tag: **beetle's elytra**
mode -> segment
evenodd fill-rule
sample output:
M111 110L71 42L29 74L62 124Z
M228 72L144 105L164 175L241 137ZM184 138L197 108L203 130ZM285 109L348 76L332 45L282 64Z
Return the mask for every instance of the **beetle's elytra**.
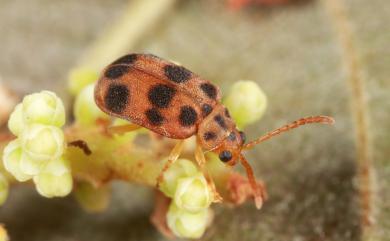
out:
M324 116L309 117L301 119L267 134L245 145L245 134L238 130L227 109L221 103L221 93L218 87L183 67L149 54L129 54L118 59L105 68L95 88L95 101L99 108L110 115L131 121L133 125L141 126L166 137L183 140L196 134L198 146L195 157L200 166L204 168L204 156L203 151L212 151L218 154L221 161L229 165L235 165L239 160L247 170L248 177L253 189L257 207L260 208L263 200L263 192L257 185L251 168L249 164L241 153L243 149L248 149L273 136L301 125L309 123L325 123L329 124L334 122L332 118ZM181 151L182 141L179 141L170 156L168 162L157 181L157 185L162 181L164 172L177 158Z

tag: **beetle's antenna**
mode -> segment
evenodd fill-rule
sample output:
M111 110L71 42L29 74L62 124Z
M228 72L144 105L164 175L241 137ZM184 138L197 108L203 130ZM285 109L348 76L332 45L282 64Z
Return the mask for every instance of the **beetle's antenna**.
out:
M303 125L315 123L327 124L331 125L335 123L335 121L332 117L324 116L310 116L312 117L308 117L302 118L291 123L283 126L264 135L255 140L252 141L248 143L243 146L243 149L250 149L254 147L256 145L284 132L285 132Z
M253 191L255 202L257 209L259 209L262 207L263 201L263 193L259 186L257 185L252 168L246 159L241 153L239 156L241 162L247 173L248 179L250 184Z

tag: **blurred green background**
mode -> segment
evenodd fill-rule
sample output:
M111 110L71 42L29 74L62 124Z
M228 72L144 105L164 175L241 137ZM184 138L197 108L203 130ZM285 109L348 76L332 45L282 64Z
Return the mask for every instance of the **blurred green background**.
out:
M266 183L270 198L259 212L251 202L234 209L217 205L214 223L201 240L390 240L390 79L390 3L386 0L293 1L286 5L267 7L254 4L238 11L229 11L225 1L209 0L178 0L130 47L127 52L146 52L177 61L205 78L217 83L225 93L231 84L240 79L255 80L269 97L268 109L260 122L247 128L248 138L252 139L287 122L304 116L321 114L334 116L337 123L334 127L314 126L303 128L272 140L247 153L258 177ZM71 103L67 90L67 74L78 62L90 45L116 23L116 19L123 14L129 1L119 0L50 1L46 0L0 0L0 80L20 95L44 89L52 90ZM100 214L86 214L72 197L51 200L40 197L31 186L13 186L8 202L0 208L0 222L5 224L13 240L97 240L165 240L148 221L153 207L152 191L148 189L123 183L115 183L112 201L107 211ZM360 154L357 149L359 141L354 132L356 112L365 107L368 126L363 131L372 139L366 145L372 170L369 188L373 192L369 203L373 220L372 225L368 226L361 222L362 206L360 191L362 187L358 179ZM344 8L344 19L350 32L351 47L358 65L350 72L351 60L344 53L350 51L343 43L342 23L331 7L335 5ZM350 103L354 96L353 86L348 79L355 75L362 82L367 104L357 108Z

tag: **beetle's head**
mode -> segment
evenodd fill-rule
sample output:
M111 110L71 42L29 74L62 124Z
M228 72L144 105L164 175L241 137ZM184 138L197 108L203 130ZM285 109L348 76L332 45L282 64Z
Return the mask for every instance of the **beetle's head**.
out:
M214 150L213 151L218 155L220 160L228 165L232 166L236 164L237 162L243 146L245 142L245 134L241 131L234 129L218 147Z

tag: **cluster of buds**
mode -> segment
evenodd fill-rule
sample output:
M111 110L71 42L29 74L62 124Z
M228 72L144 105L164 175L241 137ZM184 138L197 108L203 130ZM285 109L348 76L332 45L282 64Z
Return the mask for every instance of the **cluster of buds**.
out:
M39 193L46 197L54 197L65 196L72 191L73 181L68 158L73 161L70 148L66 153L66 144L64 133L61 128L65 123L65 110L62 102L54 93L46 91L25 96L22 103L16 106L9 119L8 126L10 130L17 138L10 142L3 150L3 163L5 168L16 180L21 182L33 180ZM160 186L160 191L172 200L166 215L166 223L175 236L183 238L198 238L203 235L212 218L210 206L214 200L214 192L205 176L192 161L185 159L178 159L164 174L164 180ZM240 128L257 121L263 114L267 103L265 95L253 81L238 81L232 87L230 92L223 101ZM75 124L73 127L84 129L95 128L99 120L110 123L111 117L102 112L96 105L94 101L94 84L84 86L89 80L82 85L75 87L76 98L74 108ZM79 183L74 195L82 206L93 212L103 210L108 204L109 190L108 186L99 187L87 182ZM124 145L132 141L138 133L143 133L142 129L135 132L130 132L123 135L106 135L101 138L104 147L99 151L111 150L110 147ZM8 181L0 174L0 204L6 199L8 192ZM117 119L110 124L115 125L122 125L128 122ZM99 158L96 153L92 153L92 158ZM146 176L151 173L143 171L142 175ZM92 148L94 141L87 138L88 143L92 142ZM78 166L73 166L76 173ZM91 80L95 77L88 75ZM151 177L145 177L146 181Z
M164 180L159 188L164 194L172 199L167 215L167 225L176 236L184 238L198 238L202 236L210 219L210 212L209 208L213 200L213 194L203 173L199 172L194 163L186 159L178 159L164 174Z
M42 196L49 197L53 197L66 196L72 189L73 181L68 161L63 156L66 146L64 134L61 128L65 123L65 110L62 101L53 93L49 91L41 91L24 97L22 103L18 104L11 115L8 124L9 129L17 138L9 143L5 148L3 152L3 161L5 169L13 175L17 181L22 182L33 179L37 190Z

